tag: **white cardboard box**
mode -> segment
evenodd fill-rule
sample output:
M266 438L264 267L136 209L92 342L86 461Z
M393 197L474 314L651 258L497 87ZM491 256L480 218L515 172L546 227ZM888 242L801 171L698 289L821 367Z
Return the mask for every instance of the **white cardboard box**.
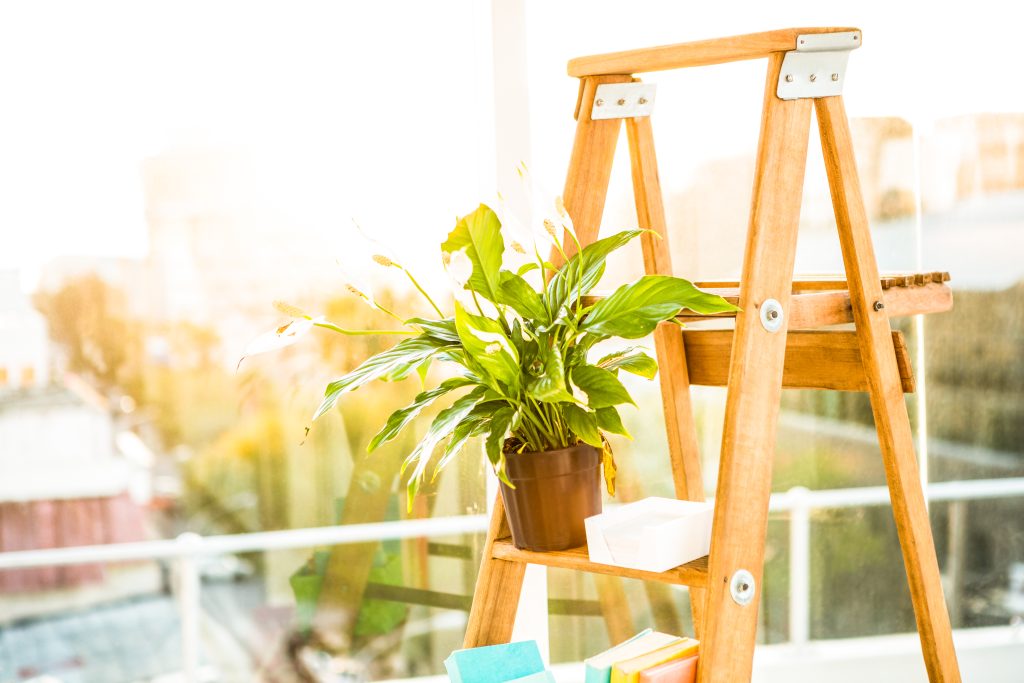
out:
M593 562L652 572L663 572L704 556L709 553L713 512L713 504L654 497L650 497L585 519L589 558Z

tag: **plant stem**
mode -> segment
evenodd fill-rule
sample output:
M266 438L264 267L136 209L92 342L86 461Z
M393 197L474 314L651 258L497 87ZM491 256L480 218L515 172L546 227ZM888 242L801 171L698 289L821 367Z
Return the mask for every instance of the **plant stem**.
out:
M419 283L409 270L403 266L399 266L398 265L415 287L426 299L433 308L439 317L445 318L444 314L434 301Z

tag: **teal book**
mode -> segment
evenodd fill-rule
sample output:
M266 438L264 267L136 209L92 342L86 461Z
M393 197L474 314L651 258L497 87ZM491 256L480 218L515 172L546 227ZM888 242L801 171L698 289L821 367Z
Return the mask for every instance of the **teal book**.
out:
M556 683L553 674L547 670L543 671L508 681L505 683Z
M445 666L452 683L501 683L545 672L545 668L535 641L525 641L514 643L459 650L454 651L445 661ZM535 681L531 679L528 683L546 683L546 678Z

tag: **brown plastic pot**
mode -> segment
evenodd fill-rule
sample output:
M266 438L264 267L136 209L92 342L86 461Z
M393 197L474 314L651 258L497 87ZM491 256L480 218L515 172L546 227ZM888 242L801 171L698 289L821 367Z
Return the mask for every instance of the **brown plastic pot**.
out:
M514 544L517 548L536 551L564 550L586 544L584 519L602 512L600 465L601 454L598 448L582 443L572 447L551 451L511 454L507 457L506 470L508 478L516 488L511 488L502 482L500 488Z

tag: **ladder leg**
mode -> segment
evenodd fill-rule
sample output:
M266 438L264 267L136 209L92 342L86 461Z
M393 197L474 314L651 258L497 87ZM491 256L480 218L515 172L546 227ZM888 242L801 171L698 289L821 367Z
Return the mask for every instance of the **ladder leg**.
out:
M525 563L507 561L493 558L492 549L495 539L509 536L502 499L498 494L485 543L463 646L469 648L510 642L526 567Z
M693 413L683 338L677 325L666 323L658 326L653 337L660 370L659 379L676 498L701 502L705 499L698 442ZM652 124L649 117L626 119L626 125L639 227L652 230L655 234L646 233L641 237L646 274L674 275L655 151ZM695 634L700 639L703 623L704 589L690 587L690 600Z
M614 156L621 127L621 119L592 120L591 114L596 88L603 83L630 82L631 76L614 75L585 78L581 80L580 97L576 114L577 124L573 148L563 194L564 204L573 221L579 241L584 246L597 240L606 198ZM634 635L634 629L622 580L614 577L594 576L610 640L614 643L620 642ZM575 250L574 242L566 237L562 241L565 252L570 257ZM556 266L562 263L561 255L553 248L550 259Z
M581 82L580 98L577 113L577 127L563 194L563 199L566 209L572 218L579 240L584 246L596 240L603 214L615 151L621 127L621 119L592 120L590 116L597 87L603 83L631 82L631 76L598 76L585 78ZM566 254L571 256L575 249L573 241L566 236L562 241ZM550 261L557 266L561 264L561 255L553 248Z
M914 450L914 443L893 347L889 320L885 308L874 308L882 299L878 272L857 174L848 124L841 96L815 100L826 168L831 190L855 322L888 484L926 666L930 681L948 683L961 681L931 530Z
M750 223L741 280L740 304L731 356L726 411L709 562L709 582L698 676L701 683L750 681L764 557L772 465L786 341L786 319L788 315L811 110L811 100L782 101L774 95L783 55L777 52L770 57L755 176ZM740 604L730 594L730 582L744 569L753 577L754 597L747 605ZM784 324L772 333L761 322L759 309L769 297L782 305Z

